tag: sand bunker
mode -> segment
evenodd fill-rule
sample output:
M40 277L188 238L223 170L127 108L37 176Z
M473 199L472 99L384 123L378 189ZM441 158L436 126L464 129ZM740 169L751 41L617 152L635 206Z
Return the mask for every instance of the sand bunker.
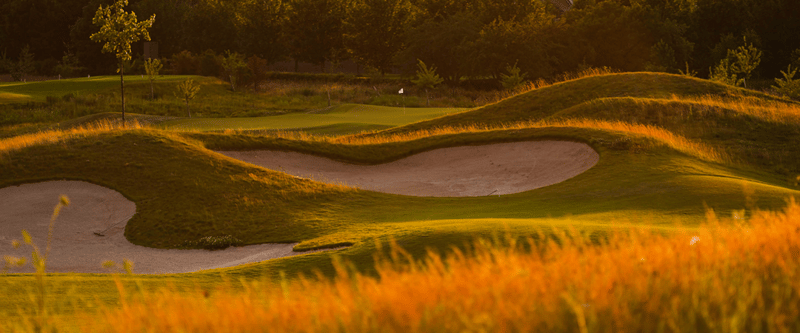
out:
M591 147L582 143L563 141L529 141L522 142L448 148L438 149L418 154L392 162L378 165L356 165L339 162L330 159L292 152L266 151L219 151L224 155L273 170L282 171L292 175L324 182L341 184L379 192L417 196L456 197L496 195L518 193L562 182L587 170L598 162L599 156Z
M29 258L27 267L8 270L13 273L34 271L30 264L31 249L27 245L15 250L11 245L12 240L22 240L21 230L27 230L41 250L45 250L48 227L52 213L60 195L67 195L72 203L63 209L55 224L55 231L47 266L47 272L63 272L100 273L109 272L100 265L108 259L121 264L124 258L133 261L135 274L180 273L231 266L300 254L291 250L295 244L264 244L230 248L216 251L194 250L157 249L134 245L125 239L123 232L126 224L136 211L136 205L116 191L90 183L75 181L53 181L0 188L0 256L8 255ZM97 237L96 232L105 235Z

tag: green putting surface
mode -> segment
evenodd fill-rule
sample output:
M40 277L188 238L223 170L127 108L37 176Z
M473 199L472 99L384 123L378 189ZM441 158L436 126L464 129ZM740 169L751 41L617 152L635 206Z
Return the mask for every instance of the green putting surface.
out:
M193 130L208 131L229 129L240 130L281 129L288 130L305 130L328 127L341 124L347 124L354 128L362 128L369 129L403 125L469 110L461 108L409 108L346 104L323 112L295 113L273 116L245 118L200 118L182 119L165 122L161 125L166 129Z

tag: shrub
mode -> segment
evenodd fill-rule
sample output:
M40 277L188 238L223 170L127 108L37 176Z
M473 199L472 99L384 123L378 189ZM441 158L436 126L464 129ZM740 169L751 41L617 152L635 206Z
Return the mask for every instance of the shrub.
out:
M197 58L189 51L185 50L175 55L171 58L171 67L173 74L180 75L188 75L197 74L199 66Z
M773 86L777 93L788 98L800 100L800 78L795 79L794 76L797 74L798 70L797 68L793 68L792 65L789 65L786 71L781 71L781 73L784 77L783 79L779 78L775 78L776 86Z
M236 238L231 235L227 235L223 236L207 236L195 241L186 241L183 245L184 247L193 248L201 248L209 250L218 250L225 249L232 246L242 246L243 242Z

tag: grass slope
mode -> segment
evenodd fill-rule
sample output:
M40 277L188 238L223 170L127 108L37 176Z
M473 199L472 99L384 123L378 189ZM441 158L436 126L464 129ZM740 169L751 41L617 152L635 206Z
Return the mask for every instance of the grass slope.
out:
M751 95L766 102L774 99L701 80L662 74L635 73L590 77L544 87L478 110L464 112L370 134L352 136L366 141L358 145L335 139L294 140L241 133L186 133L157 130L111 131L0 151L0 186L57 179L83 180L115 189L137 204L137 213L126 227L126 237L136 244L168 248L208 235L232 235L249 243L300 241L299 250L353 243L353 247L335 252L362 272L374 272L372 257L376 250L374 239L394 238L414 256L424 255L426 247L442 250L471 241L476 236L490 236L503 229L514 235L526 235L555 227L573 227L596 238L612 229L637 225L668 232L679 222L692 226L704 219L706 206L726 215L734 210L775 209L783 207L785 198L798 195L797 187L786 182L786 177L739 154L746 163L708 160L690 150L677 150L658 135L627 131L626 127L538 126L412 135L415 131L474 124L496 125L524 120L550 120L587 118L632 121L651 113L644 102L625 98L650 98L661 111L684 107L690 98L706 95ZM536 190L511 195L468 198L421 198L362 191L304 180L236 161L210 151L217 149L269 149L298 151L360 164L375 164L442 147L544 139L569 140L588 143L600 153L600 162L587 172L564 182ZM251 278L265 275L277 279L283 271L290 277L317 269L328 275L334 272L329 253L316 253L227 269L174 276L136 277L148 287L176 280L182 285L212 286L227 277ZM715 141L695 134L701 127L689 121L663 116L656 124L697 140ZM8 281L25 285L34 279L28 275L0 281L0 288L18 300L26 294ZM781 125L794 132L799 127L791 122L768 121L758 117L745 121L765 127L764 132L742 134L762 136ZM95 292L114 300L113 280L99 276ZM702 119L724 125L727 113L742 111L722 108L720 112L705 112ZM85 289L90 275L53 276L54 282L76 279ZM377 139L395 134L410 134L409 138L384 142ZM618 103L640 106L615 113ZM0 309L12 309L15 301L0 301ZM719 138L718 148L733 139ZM731 128L747 132L738 121ZM681 98L670 103L673 94Z

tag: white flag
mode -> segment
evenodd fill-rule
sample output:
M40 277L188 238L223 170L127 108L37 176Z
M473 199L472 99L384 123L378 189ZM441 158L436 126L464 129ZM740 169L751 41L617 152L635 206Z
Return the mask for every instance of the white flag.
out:
M403 94L404 91L402 87L399 91L399 94Z

